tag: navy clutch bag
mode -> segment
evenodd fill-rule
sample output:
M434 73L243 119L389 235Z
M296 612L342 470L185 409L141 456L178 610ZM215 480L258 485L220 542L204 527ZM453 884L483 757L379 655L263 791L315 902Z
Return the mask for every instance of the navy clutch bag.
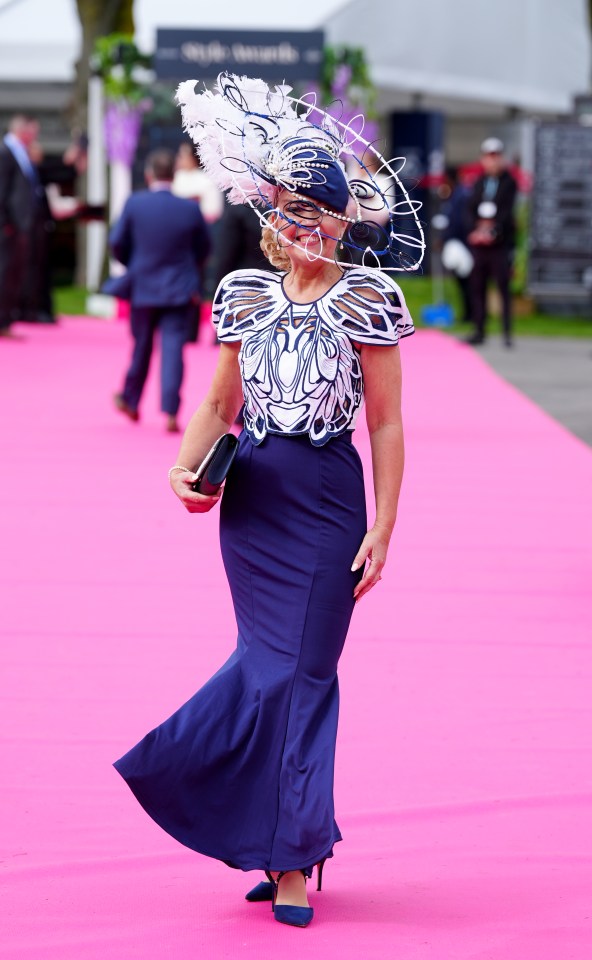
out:
M215 495L226 478L238 449L238 439L232 434L228 433L222 435L214 444L196 471L196 479L191 486L192 491L208 496Z

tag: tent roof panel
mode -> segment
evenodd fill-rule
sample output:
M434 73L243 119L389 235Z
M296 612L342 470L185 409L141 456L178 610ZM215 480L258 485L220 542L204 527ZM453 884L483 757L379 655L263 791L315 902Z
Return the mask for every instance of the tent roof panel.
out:
M352 44L352 39L366 51L373 78L382 91L406 90L419 94L456 97L499 103L527 111L565 112L570 111L573 95L589 89L591 49L586 0L519 0L496 0L495 4L475 4L474 0L416 0L412 6L402 0L353 0L329 19L326 25L328 40L334 44Z

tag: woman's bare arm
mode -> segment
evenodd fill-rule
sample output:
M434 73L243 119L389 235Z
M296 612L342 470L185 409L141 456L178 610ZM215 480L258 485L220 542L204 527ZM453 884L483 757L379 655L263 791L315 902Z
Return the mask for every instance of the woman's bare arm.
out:
M362 346L361 358L365 392L366 414L371 444L376 516L373 526L367 533L356 556L352 569L359 569L366 559L371 560L362 579L353 592L357 601L379 581L386 558L390 539L396 519L398 502L403 473L404 459L404 448L401 409L401 368L399 347Z
M221 344L217 367L211 384L205 398L191 418L184 434L176 464L187 468L191 471L195 470L215 441L232 426L243 401L238 355L240 344ZM190 512L205 512L213 507L220 496L207 497L191 491L190 486L194 478L191 474L175 471L171 476L171 486L176 494Z

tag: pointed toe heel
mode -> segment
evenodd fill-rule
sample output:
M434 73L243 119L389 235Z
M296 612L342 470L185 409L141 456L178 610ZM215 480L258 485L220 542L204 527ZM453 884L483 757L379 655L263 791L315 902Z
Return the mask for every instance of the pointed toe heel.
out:
M272 909L276 921L285 924L303 928L308 926L313 918L314 912L313 908L286 904L277 904L276 900L280 881L287 871L281 871L275 879L269 871L266 871L266 875L271 886L272 890ZM306 881L306 872L303 870L302 872Z
M298 927L305 927L309 925L313 918L314 913L313 908L288 905L276 905L274 911L275 920L282 923Z
M273 899L273 888L272 883L265 881L261 881L245 895L245 900L249 902L271 902Z

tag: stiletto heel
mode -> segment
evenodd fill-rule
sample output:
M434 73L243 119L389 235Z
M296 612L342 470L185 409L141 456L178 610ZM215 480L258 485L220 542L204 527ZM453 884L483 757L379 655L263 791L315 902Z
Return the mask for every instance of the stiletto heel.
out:
M283 873L278 874L277 880L274 879L270 872L266 870L265 872L271 887L271 908L273 913L275 910L275 902L279 881L283 875Z
M327 859L325 856L317 865L317 891L321 891L322 887L322 877L324 865Z
M314 912L312 907L302 907L294 905L282 904L276 904L279 884L282 878L288 871L280 871L276 879L274 879L270 872L266 870L266 875L272 886L272 909L276 921L286 924L298 927L305 927L309 925L313 917ZM305 871L301 871L305 878L306 880L306 875Z

